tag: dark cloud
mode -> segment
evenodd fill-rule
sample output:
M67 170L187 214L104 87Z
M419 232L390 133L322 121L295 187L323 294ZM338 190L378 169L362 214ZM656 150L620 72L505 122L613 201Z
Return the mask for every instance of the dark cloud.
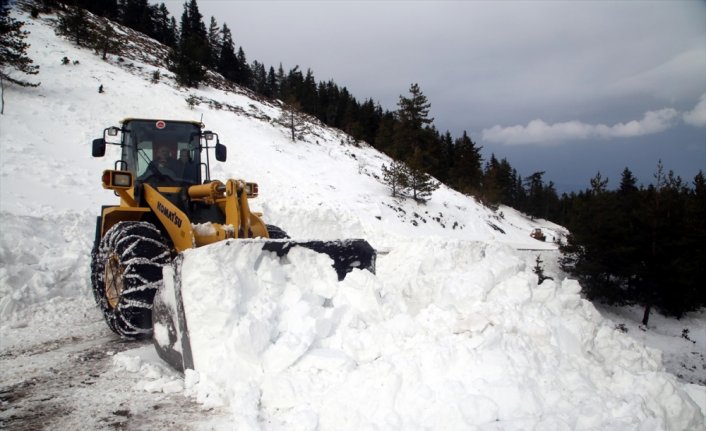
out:
M371 96L386 109L395 110L399 96L407 93L410 83L418 83L432 105L431 114L439 131L449 130L456 137L466 130L487 149L492 148L518 166L530 150L499 144L524 142L537 152L536 144L551 142L555 148L568 146L569 153L593 142L610 153L616 142L661 135L663 142L696 139L683 144L702 150L706 167L706 127L697 113L688 116L706 92L706 1L519 2L431 1L251 1L199 0L198 4L206 22L214 15L219 24L228 23L236 44L243 47L249 59L275 66L311 68L319 81L331 79L350 90L360 101ZM549 178L572 158L554 159L549 152L542 160ZM654 154L666 159L676 147L655 144ZM166 1L173 15L180 18L183 1ZM603 162L599 159L592 161L598 169ZM616 151L612 159L625 155ZM673 169L690 169L685 165Z

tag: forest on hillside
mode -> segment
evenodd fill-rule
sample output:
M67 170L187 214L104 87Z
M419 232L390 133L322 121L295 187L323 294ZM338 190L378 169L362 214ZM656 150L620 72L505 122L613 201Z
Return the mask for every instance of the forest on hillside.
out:
M642 304L645 308L645 325L652 307L677 317L706 305L706 291L699 284L705 278L706 248L706 184L702 170L689 181L676 176L657 160L653 184L639 186L627 166L617 189L610 189L599 171L582 192L558 195L553 182L544 180L545 171L521 176L506 158L483 159L480 146L465 132L458 138L438 131L429 115L430 103L417 84L410 84L409 95L400 95L397 111L385 111L371 97L360 102L345 88L332 81L317 82L311 69L303 72L298 65L286 71L281 64L276 69L256 61L249 62L242 47L236 47L232 33L226 23L219 25L213 17L205 25L196 0L185 2L180 21L170 16L164 3L152 6L147 0L38 0L32 8L32 16L58 10L60 31L76 44L92 48L104 58L109 54L119 55L124 43L108 25L93 29L85 15L90 12L122 24L155 39L170 48L166 63L180 85L197 88L204 80L209 69L265 98L282 101L290 111L311 115L327 125L343 130L357 142L365 142L390 156L393 162L383 168L383 179L394 196L413 199L422 204L430 198L440 182L462 193L477 198L493 209L506 204L532 217L550 220L566 227L571 233L562 247L564 269L579 279L588 298L615 304ZM0 30L2 41L2 77L9 80L8 67L29 75L38 71L26 55L22 25L8 16L8 0L3 0ZM39 84L15 79L15 83L31 86Z

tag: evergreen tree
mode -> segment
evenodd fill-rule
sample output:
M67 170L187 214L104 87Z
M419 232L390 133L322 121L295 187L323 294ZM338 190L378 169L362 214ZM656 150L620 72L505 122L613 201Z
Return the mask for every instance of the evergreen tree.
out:
M420 167L423 162L422 150L417 148L411 160L407 176L408 178L408 186L412 193L412 198L419 203L424 203L429 200L432 193L439 187L439 183L433 179L430 175L423 171Z
M637 188L635 178L627 167L623 172L619 188L615 191L607 191L607 182L598 173L591 181L591 188L570 197L569 212L565 224L571 232L567 243L560 248L564 255L562 262L565 269L577 276L587 297L615 304L640 304L644 306L643 323L648 324L651 309L657 306L663 313L680 317L684 313L706 305L706 296L699 284L705 275L704 266L706 236L704 232L706 202L697 203L696 195L703 192L703 175L695 177L693 190L671 171L666 174L660 161L654 177L656 182L645 189Z
M72 39L75 44L79 46L88 45L89 43L92 32L91 27L86 10L80 7L71 7L67 13L60 15L59 22L59 29L60 33Z
M699 283L706 278L706 240L706 179L702 170L693 179L693 189L689 191L687 197L685 230L689 233L685 238L683 259L680 263L679 279L687 288L687 300L692 300L694 304L701 304L706 307L706 291Z
M254 91L260 94L264 95L267 91L267 75L265 71L265 66L257 61L253 61L251 68L252 80L251 86Z
M525 179L526 191L522 199L523 203L520 207L533 218L537 217L547 219L552 218L558 212L559 204L559 200L552 181L545 185L542 178L545 172L542 171L534 173Z
M91 5L85 8L89 10L94 14L105 17L111 20L116 20L119 16L119 11L118 4L117 0L86 0L83 2Z
M287 84L282 63L280 63L275 75L275 81L277 85L276 91L274 97L283 100L289 95L286 91Z
M387 111L381 118L373 144L375 148L391 156L393 155L394 151L393 149L394 145L394 134L396 121L393 113Z
M274 70L275 69L271 66L268 72L266 80L265 90L263 94L267 97L272 98L277 98L277 91L278 85Z
M385 164L382 165L383 181L391 190L392 197L404 196L404 192L409 187L408 167L401 161L393 160L388 168Z
M378 103L377 106L372 99L368 99L362 104L358 110L358 121L361 127L361 132L358 138L370 144L374 142L380 120L382 116L382 109Z
M35 87L41 85L38 83L33 83L21 78L16 75L17 72L24 75L36 75L39 71L39 66L32 64L33 60L27 56L26 50L30 46L24 41L29 33L22 29L24 22L13 19L9 15L9 8L4 1L0 6L0 114L4 114L4 89L6 81L25 87Z
M119 15L118 3L117 0L64 0L65 4L82 8L91 12L96 15L102 16L115 21Z
M451 185L460 192L469 194L478 192L481 185L482 175L482 157L480 151L482 147L477 146L470 138L465 130L461 138L456 139L453 146L453 166L450 170L449 176Z
M399 121L406 127L411 130L420 130L425 126L429 125L433 122L433 118L429 118L429 110L431 105L425 97L417 83L412 83L409 90L411 97L407 98L400 95L398 105L399 109L397 113Z
M153 7L149 5L148 0L121 0L119 6L121 19L120 20L121 23L135 30L143 33L151 37L155 37L156 35L155 27L153 21L153 15L156 11L157 7Z
M455 159L456 150L454 141L449 131L447 131L444 135L439 137L440 152L439 156L438 173L434 176L441 182L460 191L460 188L457 183L457 179L454 176L456 172L455 170L458 163ZM479 179L482 175L482 171L479 167Z
M317 87L312 69L308 69L299 89L298 99L302 105L302 109L306 112L311 113L317 112L318 106L318 100Z
M607 185L609 181L607 178L603 179L600 171L590 180L591 190L594 194L601 194L607 190Z
M245 87L252 88L252 76L250 68L248 64L244 50L240 46L236 55L237 59L238 67L234 82Z
M625 167L622 173L621 177L621 181L619 187L619 193L626 195L630 193L634 192L638 190L637 185L637 180L627 166Z
M397 121L395 125L394 144L391 156L409 162L412 157L417 157L416 163L420 165L418 169L427 172L431 171L438 163L436 157L438 148L433 148L434 142L432 133L429 128L433 121L429 116L430 103L417 84L413 83L409 89L410 97L400 96L396 116ZM419 155L415 155L415 151L419 151Z
M538 284L542 284L545 280L553 280L553 278L544 274L544 269L542 265L543 261L541 259L540 255L537 255L535 261L535 265L533 268L533 272L537 275L538 279Z
M208 64L209 67L216 68L219 62L219 55L221 51L221 41L220 31L217 23L215 18L211 16L207 37L211 56L210 60Z
M505 158L499 162L493 153L487 163L483 175L483 198L485 202L491 205L503 204L510 206L516 206L518 196L521 192L518 191L518 180L516 172ZM520 183L520 189L522 188Z
M154 33L154 38L163 44L169 47L174 47L177 41L176 26L176 22L174 18L169 16L168 10L164 3L161 3L154 11L153 21Z
M191 0L188 4L184 3L184 10L181 19L179 39L174 49L171 50L169 57L169 67L175 74L178 83L189 87L196 87L204 79L206 72L205 65L209 64L211 58L210 47L207 36L206 29L197 5L196 0Z
M32 83L23 79L18 77L12 72L18 72L24 75L36 75L39 71L39 66L33 65L33 61L27 54L27 49L30 45L24 42L29 32L22 29L24 22L15 19L9 16L10 9L4 1L0 7L0 79L3 81L8 81L21 86L30 87L36 87L40 83Z
M234 50L234 45L231 32L228 26L224 23L220 32L221 38L219 45L219 49L218 62L215 70L229 80L235 82L236 78L238 75L239 63Z
M113 28L110 23L104 23L106 24L97 28L93 36L93 45L96 52L101 54L103 61L107 58L107 53L115 54L119 53L123 45L123 40Z
M280 118L281 122L289 128L291 141L294 142L300 137L299 134L304 124L301 114L301 106L297 100L291 97L285 105Z

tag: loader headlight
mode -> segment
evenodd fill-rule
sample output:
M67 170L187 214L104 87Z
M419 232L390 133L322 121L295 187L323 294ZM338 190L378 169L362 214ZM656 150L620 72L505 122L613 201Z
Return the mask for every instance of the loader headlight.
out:
M251 183L247 182L245 186L246 193L248 197L249 198L253 198L257 197L259 192L259 188L257 183Z
M113 175L113 180L112 182L114 186L126 187L130 187L132 184L132 178L131 174L127 174L118 172L114 172Z
M133 178L131 173L124 171L107 170L103 172L102 179L103 187L109 189L130 189L133 185Z

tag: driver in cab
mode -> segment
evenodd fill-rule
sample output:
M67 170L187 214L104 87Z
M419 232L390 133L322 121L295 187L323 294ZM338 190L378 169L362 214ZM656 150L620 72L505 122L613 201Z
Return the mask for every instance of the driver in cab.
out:
M166 175L174 179L180 178L179 174L183 169L181 164L176 160L170 156L169 148L165 146L161 146L157 148L154 164L161 174Z

